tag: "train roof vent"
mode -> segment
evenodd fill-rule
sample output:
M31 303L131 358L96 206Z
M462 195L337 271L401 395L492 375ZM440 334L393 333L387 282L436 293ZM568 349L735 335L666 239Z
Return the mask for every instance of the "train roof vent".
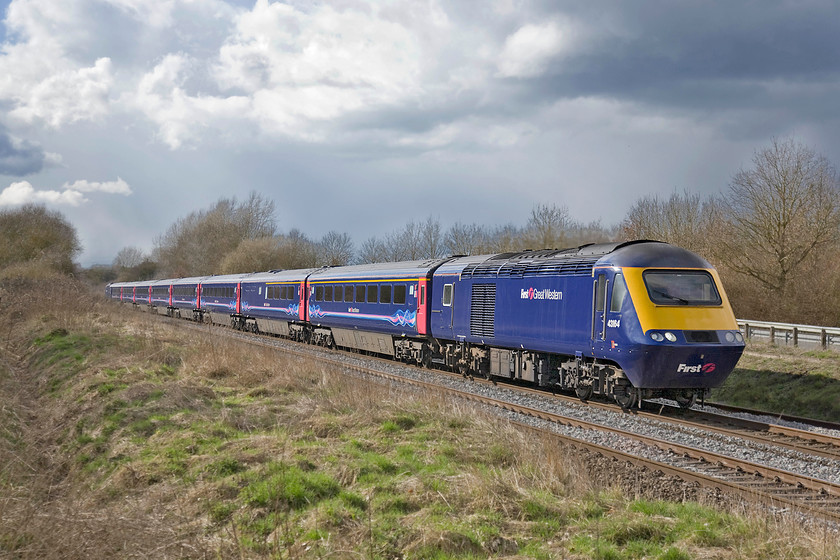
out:
M524 276L590 276L595 260L591 259L567 259L538 263L529 263L524 270Z
M500 268L504 267L507 263L485 261L480 263L471 264L465 267L461 274L461 277L474 278L494 278L498 276Z

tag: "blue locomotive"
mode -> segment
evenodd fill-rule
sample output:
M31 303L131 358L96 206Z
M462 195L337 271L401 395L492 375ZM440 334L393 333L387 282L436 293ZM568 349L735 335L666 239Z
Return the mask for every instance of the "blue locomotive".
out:
M152 291L170 289L169 315L188 307L195 319L229 324L236 329L271 333L321 345L365 351L427 366L436 365L468 375L517 380L545 387L574 391L584 401L596 394L613 398L626 409L646 398L665 396L688 408L711 388L719 386L734 368L745 345L716 271L708 262L690 251L656 241L634 241L625 243L591 244L575 248L376 264L109 285L108 295L117 300L153 305ZM179 300L174 294L181 291L188 295Z

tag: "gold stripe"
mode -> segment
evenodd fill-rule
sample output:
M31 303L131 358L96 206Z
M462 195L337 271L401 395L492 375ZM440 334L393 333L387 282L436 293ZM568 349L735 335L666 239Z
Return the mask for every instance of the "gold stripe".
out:
M345 284L349 283L353 284L358 283L383 283L406 282L416 282L426 279L424 278L392 279L383 279L361 280L333 280L311 281L308 283L313 284Z

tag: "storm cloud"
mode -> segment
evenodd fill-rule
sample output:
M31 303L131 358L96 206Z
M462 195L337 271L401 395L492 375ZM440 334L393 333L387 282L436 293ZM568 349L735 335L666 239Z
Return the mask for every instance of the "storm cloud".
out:
M6 175L19 177L39 172L49 163L55 158L50 158L39 145L12 137L4 128L0 125L0 175Z
M539 202L566 205L576 219L618 222L636 197L684 189L714 194L771 137L794 136L836 162L840 159L840 116L836 110L840 84L840 5L833 1L676 3L656 1L460 1L328 2L247 0L78 0L11 0L4 16L0 67L0 179L40 173L39 185L98 184L123 176L133 192L131 206L121 197L99 197L73 208L89 257L108 261L121 245L144 245L181 215L225 197L259 190L290 210L283 225L317 236L331 230L348 231L357 241L400 226L409 207L414 216L487 223L518 222ZM385 209L359 201L392 200L399 191L399 206ZM102 233L105 228L124 228L126 239ZM303 210L318 199L318 221Z

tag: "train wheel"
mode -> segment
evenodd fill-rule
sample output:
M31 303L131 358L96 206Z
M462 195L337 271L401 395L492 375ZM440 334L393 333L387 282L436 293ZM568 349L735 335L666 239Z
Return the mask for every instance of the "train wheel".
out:
M432 365L432 354L431 349L424 345L421 351L421 365L423 368L430 369Z
M674 399L677 403L681 409L686 410L691 408L695 404L697 395L696 396L696 392L688 390L683 391L676 391L673 396Z
M629 410L637 403L638 395L637 390L632 387L625 387L624 390L620 390L615 393L614 397L617 403L625 410Z
M575 388L575 392L577 396L582 402L586 402L591 398L593 393L593 389L591 384L586 384L584 385L579 385Z

